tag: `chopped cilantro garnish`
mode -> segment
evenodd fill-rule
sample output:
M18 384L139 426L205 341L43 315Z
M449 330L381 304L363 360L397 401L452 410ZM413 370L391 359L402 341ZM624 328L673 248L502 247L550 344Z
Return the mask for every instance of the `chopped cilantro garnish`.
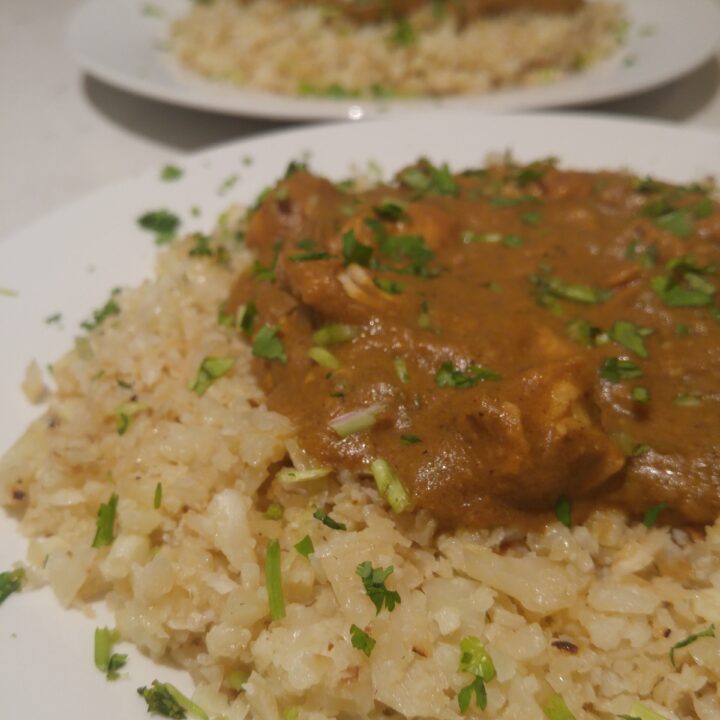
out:
M218 194L223 194L232 188L237 182L239 178L238 174L234 174L224 179L218 189Z
M373 280L374 285L384 292L390 294L401 294L404 290L404 285L396 281L376 277Z
M20 590L25 579L25 571L21 568L0 573L0 605L2 605L9 596L19 591Z
M390 566L384 569L381 567L374 568L370 561L365 561L356 566L356 573L361 579L367 594L370 599L376 607L376 614L379 614L383 607L386 607L390 612L393 611L396 605L401 603L401 599L398 592L389 590L386 586L386 580L394 571L394 567Z
M62 319L62 313L56 313L49 316L45 319L45 323L49 325L53 324L57 324L61 323Z
M574 714L570 711L561 695L557 694L552 694L543 708L543 712L549 720L576 720Z
M471 683L461 689L457 695L458 705L461 713L465 713L469 708L474 694L476 705L483 711L487 706L487 696L484 682L481 677L476 676Z
M401 383L406 384L409 382L409 373L406 362L403 358L397 357L393 361L394 368L397 376Z
M122 404L116 408L115 412L116 426L118 434L123 435L127 430L134 416L148 409L146 405L135 401L131 401Z
M615 357L605 359L600 367L599 373L602 378L613 383L618 383L624 380L636 379L643 376L641 368L632 361Z
M245 306L240 316L239 325L240 329L247 335L251 334L255 319L257 315L257 309L255 304L251 299Z
M621 320L615 322L610 332L610 337L616 342L622 345L642 358L648 358L648 353L644 343L644 337L647 333L644 329L630 322Z
M570 499L563 494L556 503L554 511L557 518L565 527L570 528L572 525L572 507Z
M400 438L401 444L406 445L411 445L421 443L422 441L420 437L415 435L401 435Z
M232 369L237 359L230 357L214 357L208 356L202 361L195 380L188 388L194 392L199 396L203 395L215 381L223 376Z
M273 250L273 257L270 266L264 266L257 260L255 260L251 268L250 273L252 278L260 281L275 282L276 278L276 267L281 245L281 243L275 242Z
M320 509L318 507L313 514L313 517L321 522L330 529L344 531L348 530L346 524L335 520L329 515Z
M381 217L388 220L398 220L405 217L407 204L403 200L389 198L382 201L376 205L374 207L375 212Z
M158 509L161 507L163 494L163 486L161 482L158 482L154 491L153 504L154 509Z
M588 347L592 347L598 344L598 340L603 334L600 328L594 326L584 319L577 319L567 324L567 333L569 338L578 343Z
M585 304L603 303L612 295L611 291L594 288L585 284L569 283L557 278L547 278L532 274L529 279L536 288L538 302L542 305L552 305L552 298L557 298Z
M649 528L655 525L661 513L669 507L668 503L664 502L661 502L648 508L645 513L642 521L645 526Z
M302 555L307 558L314 553L315 549L312 540L309 535L306 535L296 544L294 546L298 553Z
M194 246L190 249L189 254L192 257L198 257L207 256L212 257L214 253L210 245L211 237L199 232L193 234L192 238L195 242Z
M713 201L709 198L705 198L692 208L692 213L695 219L704 219L713 215L715 208Z
M676 650L686 647L695 642L699 639L708 637L715 638L715 625L711 624L707 629L701 632L689 635L689 636L673 645L670 651L670 657L673 667L676 667L675 654Z
M182 177L184 172L183 169L175 165L168 164L163 167L161 171L160 176L161 180L166 181L174 181Z
M291 160L287 166L284 177L286 179L299 172L308 172L308 163L300 160Z
M702 395L696 392L690 392L686 393L678 393L673 399L673 404L680 407L696 407L701 405L703 400Z
M162 210L150 211L142 215L137 222L142 228L151 232L155 233L155 242L159 245L166 244L173 240L181 224L178 216L169 211L161 209Z
M138 688L137 692L147 703L148 712L179 720L184 720L188 713L200 720L209 720L207 713L195 703L188 698L170 683L164 683L154 680L150 688L144 687Z
M694 232L694 228L692 216L687 211L681 210L674 210L661 215L654 220L658 227L679 237L683 238L687 238Z
M96 522L97 530L91 547L98 548L112 545L114 538L114 528L116 515L117 505L119 498L117 494L113 493L108 503L101 504L98 513Z
M463 639L460 644L461 655L458 670L460 672L469 672L482 678L485 682L489 682L495 677L496 673L494 664L489 654L478 637L470 636Z
M269 520L282 520L282 518L285 513L285 508L279 503L270 503L265 511L265 517Z
M265 572L266 578L266 584L271 618L278 621L286 616L282 587L281 568L281 555L280 546L278 540L271 540L267 547Z
M408 168L400 173L399 178L402 183L420 194L431 193L450 196L457 196L461 190L452 175L447 164L440 166L435 166L427 160L423 160L416 166Z
M350 230L342 235L342 254L344 263L346 266L352 263L363 266L368 266L372 253L372 248L359 242L357 239L353 230Z
M716 287L703 276L715 271L715 266L703 267L698 265L689 257L678 257L668 262L666 266L669 273L653 277L650 281L651 287L666 305L673 307L703 307L711 304L716 291Z
M462 389L473 387L480 382L501 380L501 374L484 367L473 365L469 366L466 372L456 369L451 361L446 361L440 367L437 372L435 380L438 387L444 388L448 387Z
M541 215L537 212L526 212L519 217L524 224L534 226L539 224L541 220Z
M117 630L111 630L108 628L96 628L94 636L94 661L96 666L101 672L105 673L108 680L116 680L119 676L118 670L125 666L127 662L127 655L123 654L116 654L112 653L113 645L119 641L120 636Z
M649 402L650 397L649 392L647 388L642 386L637 386L632 389L631 393L631 397L633 401L640 403L645 403Z
M326 252L320 251L308 251L310 252L299 253L288 256L288 260L292 262L305 262L318 261L332 259L333 256Z
M252 354L256 357L263 358L269 360L277 360L283 364L287 364L287 357L282 340L278 337L279 329L277 326L264 325L258 332L255 338L252 349Z
M688 325L683 323L678 323L675 328L676 335L681 336L687 336L690 331Z
M91 320L87 320L81 323L81 327L88 331L92 331L98 327L109 317L120 314L121 310L114 298L115 295L119 293L118 289L112 291L111 297L100 309L93 311L93 316Z
M392 44L402 47L410 46L416 42L416 37L415 32L411 24L406 19L402 18L396 22L394 31L390 36L390 40Z
M353 647L363 652L369 658L377 642L368 634L354 624L352 624L350 629L351 641Z
M248 672L241 670L234 670L227 675L225 679L225 685L230 689L236 692L241 692L244 686L248 681L250 676Z

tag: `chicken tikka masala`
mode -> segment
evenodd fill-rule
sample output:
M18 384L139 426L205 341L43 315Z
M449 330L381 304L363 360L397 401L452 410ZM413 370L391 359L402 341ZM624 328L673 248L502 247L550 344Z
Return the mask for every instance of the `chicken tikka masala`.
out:
M252 342L256 373L271 408L291 418L313 468L303 478L343 470L374 476L380 489L396 510L427 509L445 526L533 525L554 516L579 518L598 505L619 507L638 517L649 511L669 523L709 523L720 511L720 311L716 289L720 257L720 214L709 187L672 185L623 173L560 170L551 159L521 166L510 161L458 174L424 160L401 171L392 183L362 191L311 174L303 164L292 163L285 178L263 195L251 212L245 241L258 257L250 273L239 278L226 305Z

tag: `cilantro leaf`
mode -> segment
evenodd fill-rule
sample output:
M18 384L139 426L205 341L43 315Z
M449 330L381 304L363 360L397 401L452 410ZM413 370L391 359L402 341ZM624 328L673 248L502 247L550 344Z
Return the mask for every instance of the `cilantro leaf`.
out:
M117 494L113 493L107 504L101 504L98 513L96 523L97 528L95 537L91 547L99 548L111 545L114 539L114 528L117 505L119 498Z
M565 527L569 528L572 526L571 511L571 500L563 494L556 503L554 511L557 518Z
M160 175L161 180L166 181L174 181L182 177L184 173L183 169L175 165L168 164L162 168Z
M195 392L198 396L202 396L216 380L223 376L232 369L236 361L233 357L217 357L207 356L202 362L194 382L188 387L191 391Z
M318 507L313 514L313 517L321 522L330 529L344 531L348 530L346 524L335 520L329 515L320 509Z
M630 322L622 320L615 322L610 332L610 337L616 342L622 345L642 358L648 358L648 353L644 343L642 328Z
M184 720L189 713L200 720L209 720L208 714L200 707L184 695L175 687L169 683L164 683L154 680L150 688L144 687L138 688L137 693L146 700L148 712L177 720Z
M350 230L343 234L341 241L342 243L342 254L344 265L355 264L367 267L370 261L372 254L372 248L359 242L357 239L353 230Z
M675 654L676 650L686 647L695 642L699 639L708 637L715 638L715 625L711 624L706 630L698 633L689 635L689 636L673 645L670 651L670 657L673 667L676 667Z
M113 645L120 639L119 633L115 630L111 630L107 628L96 628L94 638L94 661L97 668L102 672L106 674L108 680L116 680L119 676L118 670L125 666L127 659L127 655L123 654L112 654Z
M175 214L167 210L161 209L160 210L150 211L139 217L137 221L140 227L151 232L155 233L155 241L157 245L167 244L173 240L181 224L179 217Z
M350 630L352 646L361 651L369 658L377 642L368 634L354 624L352 624Z
M10 595L19 591L20 590L25 579L25 571L21 568L0 573L0 604L1 606Z
M613 383L618 383L624 380L636 379L642 377L643 373L640 367L632 361L616 357L606 358L600 367L599 373L602 378Z
M109 317L120 314L121 310L114 298L120 291L119 289L113 290L110 298L102 307L97 310L93 311L93 316L91 320L86 320L81 323L82 328L89 332L97 328Z
M282 340L278 337L279 327L275 326L264 325L258 332L255 338L252 349L252 354L256 357L263 358L269 360L277 360L283 364L287 364L287 357Z
M312 540L309 535L305 535L294 547L297 551L306 558L313 554L315 550Z
M470 684L461 689L457 696L459 709L461 713L465 713L469 709L472 699L474 693L476 704L482 711L487 708L487 695L484 680L477 675Z
M446 361L440 367L437 372L435 380L437 387L463 389L473 387L480 382L489 381L496 381L502 378L501 374L484 367L472 365L468 368L467 372L463 372L455 367L451 361Z
M384 569L382 567L374 568L370 561L365 561L356 566L356 573L361 579L367 594L370 599L376 607L376 614L379 614L384 605L391 612L397 604L401 604L401 599L398 592L389 590L385 584L386 580L394 571L394 567L390 566Z
M669 507L668 503L664 502L661 502L648 508L645 512L642 523L648 528L653 527L656 523L661 513Z

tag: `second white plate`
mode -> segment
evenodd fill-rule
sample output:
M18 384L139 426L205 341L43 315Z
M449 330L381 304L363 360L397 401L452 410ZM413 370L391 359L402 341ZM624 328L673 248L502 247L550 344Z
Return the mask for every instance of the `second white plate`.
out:
M74 16L68 31L69 46L83 69L102 80L130 92L179 105L211 111L276 119L359 119L389 113L416 112L438 107L502 112L585 104L622 97L668 82L690 71L712 56L720 44L720 5L713 0L622 0L631 24L626 45L611 58L585 71L546 85L443 99L387 100L335 100L286 96L240 88L209 81L182 69L166 50L170 23L188 10L189 0L89 0Z

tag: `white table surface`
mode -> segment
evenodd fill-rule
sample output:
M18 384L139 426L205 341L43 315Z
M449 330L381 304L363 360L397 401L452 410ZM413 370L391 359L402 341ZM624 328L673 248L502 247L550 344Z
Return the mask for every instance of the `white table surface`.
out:
M64 45L64 30L69 16L80 0L0 0L0 239L16 229L95 188L151 166L160 166L173 156L248 135L280 128L281 124L191 111L132 96L80 74ZM594 106L578 112L603 112L669 120L720 131L720 51L716 58L683 79L626 100Z

